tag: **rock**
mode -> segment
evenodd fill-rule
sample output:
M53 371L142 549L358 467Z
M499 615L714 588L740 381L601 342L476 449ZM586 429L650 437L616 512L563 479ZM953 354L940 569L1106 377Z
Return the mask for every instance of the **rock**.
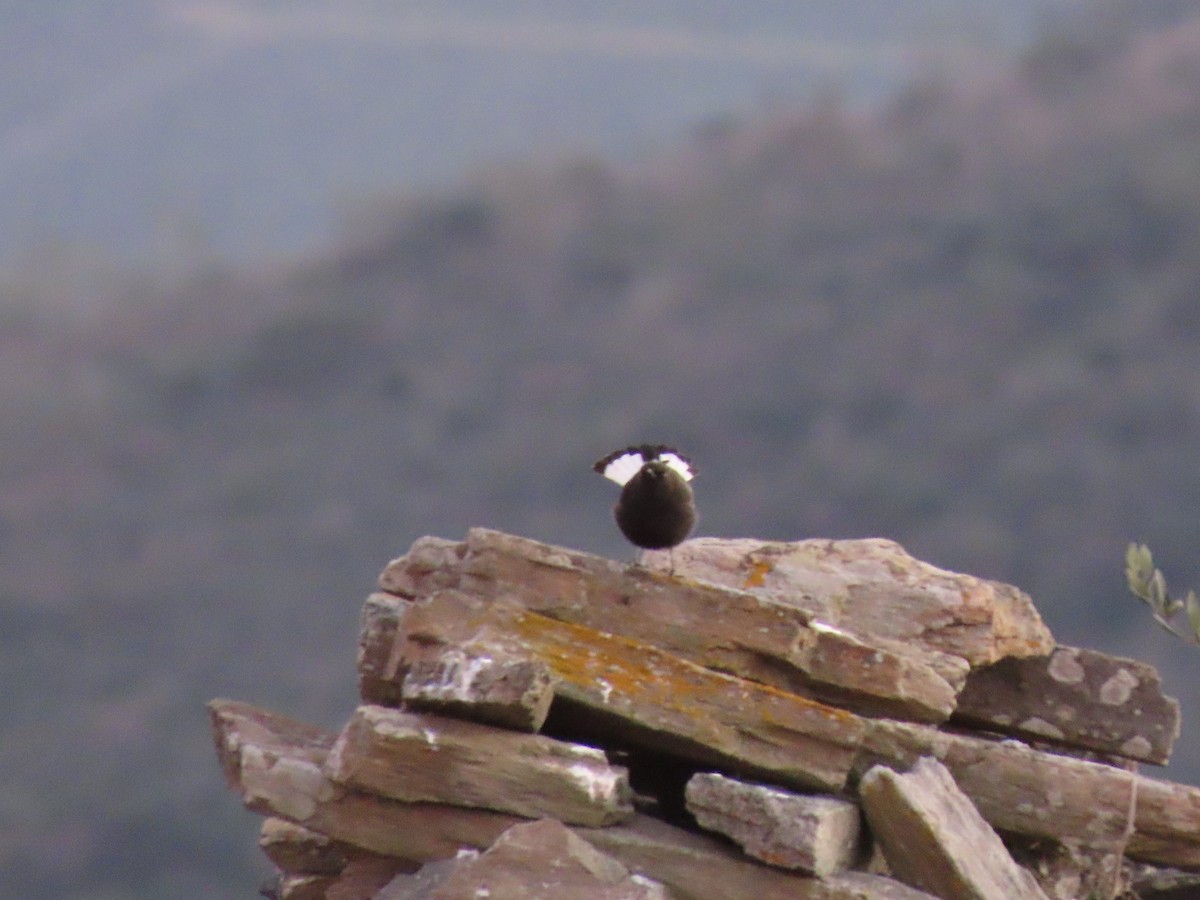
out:
M406 707L437 712L520 731L537 732L545 722L554 694L553 678L548 665L516 655L508 658L498 653L472 655L458 648L448 648L439 656L422 662L408 669L400 691Z
M544 881L551 896L663 896L721 900L911 900L932 895L891 877L894 871L943 895L1113 899L1129 888L1136 864L1200 871L1200 788L1143 777L1134 760L1164 762L1178 733L1178 705L1162 695L1155 671L1145 664L1054 644L1027 597L1015 588L930 567L890 541L690 541L675 550L676 573L660 571L661 553L636 567L490 530L474 528L462 542L423 537L386 569L364 608L358 646L360 706L339 736L248 705L219 699L210 704L215 743L227 779L249 808L266 816L261 846L280 869L271 896L349 900L391 890L399 897L477 896L482 891L534 896ZM856 793L869 805L879 840L867 861L852 836ZM1161 897L1186 896L1192 882L1160 873L1138 886ZM688 812L722 838L676 827ZM626 774L600 751L627 768L638 793L634 814Z
M552 739L428 714L418 714L376 706L360 706L347 723L327 759L325 771L335 782L397 800L441 803L489 809L532 818L551 817L573 824L600 826L628 819L633 813L627 771L609 765L603 751Z
M901 880L947 900L1047 900L1034 878L1013 860L1001 840L954 781L948 770L930 756L920 759L908 774L899 774L881 765L868 770L858 788L867 820L893 874Z
M360 697L366 702L394 706L399 704L401 686L384 675L383 670L387 664L399 625L408 605L390 593L376 592L368 596L361 613L357 657L358 684Z
M379 892L397 877L402 877L411 867L399 865L399 861L386 857L375 857L353 860L326 888L323 900L370 900L378 896Z
M494 648L491 653L473 654L463 646L447 645L440 654L430 654L407 669L404 683L396 681L391 657L400 625L411 604L389 593L372 593L364 607L360 630L358 665L360 697L368 704L399 706L402 695L408 708L441 713L514 730L537 732L542 727L553 698L552 677L547 667L521 656L507 657Z
M520 897L530 900L559 900L571 897L585 897L597 900L666 900L667 895L662 885L640 876L633 876L619 862L597 850L557 821L546 819L514 826L507 830L481 855L465 854L450 864L436 863L416 875L399 876L377 894L375 900L472 900L483 897L499 898Z
M824 878L817 878L755 863L722 841L674 827L648 816L638 815L630 823L603 829L575 829L576 834L617 859L630 870L664 884L676 896L697 900L929 900L929 895L888 878L856 872L837 873Z
M611 741L625 739L631 743L678 754L703 764L722 766L779 783L828 791L842 788L866 726L860 717L799 696L702 668L652 646L552 619L504 602L483 603L453 590L443 590L424 601L413 601L400 629L389 667L392 679L404 680L406 670L449 647L462 647L476 657L495 653L509 657L522 654L549 667L555 681L556 707L561 704L589 734Z
M283 818L339 841L374 853L417 862L454 856L463 847L485 848L502 832L522 820L507 814L433 803L403 803L339 786L325 775L324 766L336 736L304 723L237 701L213 700L209 705L217 749L227 780L249 809L261 814Z
M490 847L503 831L524 821L509 815L442 804L399 802L348 789L329 780L323 772L335 736L295 720L236 701L216 700L209 703L218 753L230 784L253 811L294 821L337 841L379 854L417 862L452 859L465 849ZM627 823L599 828L573 827L573 832L638 875L666 884L674 892L700 900L914 900L922 896L889 880L870 876L835 875L824 881L757 865L719 841L690 833L640 814Z
M296 874L284 873L279 876L270 892L263 891L264 896L276 897L280 900L368 900L375 897L382 888L400 874L410 870L411 866L404 861L389 857L366 854L355 858L336 874Z
M1162 866L1196 870L1200 868L1200 788L1137 775L1133 779L1134 797L1131 832L1125 852L1130 858Z
M379 584L407 599L424 598L449 585L481 600L504 599L554 619L653 644L694 663L828 702L850 701L865 712L924 721L943 721L950 713L967 672L967 661L916 644L869 638L815 620L805 609L770 598L689 579L670 578L640 567L624 567L605 559L486 529L473 529L457 552L421 538L407 556L392 562L381 576ZM437 568L427 554L432 553L452 568Z
M379 586L382 591L409 599L444 588L456 587L459 582L461 560L466 551L465 543L432 536L424 536L415 541L405 556L391 562L379 576Z
M295 876L284 876L278 879L273 891L269 894L264 891L260 891L263 895L281 900L326 900L327 891L336 881L336 877L328 876L299 875Z
M860 811L855 803L835 797L798 794L766 785L746 783L715 773L697 773L688 783L686 790L687 808L704 828L724 834L739 844L748 855L773 865L825 876L850 866L860 854Z
M1052 900L1077 900L1085 897L1089 900L1112 900L1125 897L1130 884L1129 871L1130 866L1122 857L1123 847L1115 846L1104 849L1092 849L1055 841L1026 839L1010 834L1005 842L1015 860L1033 875L1044 892ZM1140 892L1137 897L1142 900Z
M885 637L963 658L973 667L990 664L1006 657L1045 655L1055 647L1052 637L1027 595L1012 586L944 570L910 556L898 543L884 539L846 540L811 539L792 542L767 542L751 539L695 538L673 549L676 574L748 591L802 609L822 621L865 637ZM651 565L659 558L650 554Z
M351 854L346 846L334 841L327 836L283 819L266 817L260 830L259 846L275 866L285 874L335 875L341 872L349 862Z
M1025 737L1070 745L1152 763L1166 764L1180 727L1179 702L1162 694L1160 677L1152 666L1134 660L1108 656L1097 651L1059 646L1049 656L1009 659L972 671L958 700L955 721Z
M1066 842L1091 851L1117 851L1140 861L1183 868L1200 868L1200 788L1152 779L1112 766L1040 751L1014 740L995 741L971 735L944 732L919 724L870 720L855 771L861 774L878 762L902 770L911 767L921 756L931 756L941 761L990 825L1002 831Z
M1131 889L1138 900L1186 900L1200 896L1200 874L1184 872L1177 870L1142 866L1135 868L1131 875Z

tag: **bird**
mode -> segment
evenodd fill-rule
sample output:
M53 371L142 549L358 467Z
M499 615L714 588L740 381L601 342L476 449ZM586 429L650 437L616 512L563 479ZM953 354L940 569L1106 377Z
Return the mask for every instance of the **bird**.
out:
M639 549L636 561L641 562L641 551L649 549L671 549L686 539L694 527L698 517L691 488L688 482L695 476L695 468L690 460L674 448L664 445L642 444L615 451L594 463L593 470L622 486L621 494L613 509L615 520L623 535ZM675 570L671 554L671 571Z

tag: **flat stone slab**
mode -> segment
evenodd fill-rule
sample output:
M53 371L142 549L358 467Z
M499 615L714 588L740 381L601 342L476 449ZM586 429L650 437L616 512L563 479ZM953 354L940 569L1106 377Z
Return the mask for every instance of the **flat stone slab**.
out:
M651 817L638 815L629 823L604 829L576 829L576 833L600 849L618 859L630 870L665 884L675 895L693 900L930 900L930 895L891 878L859 872L842 872L819 878L756 863L723 840L674 827Z
M313 726L241 702L216 699L209 704L218 754L229 783L250 810L290 821L340 842L407 862L453 861L460 853L487 849L507 829L527 821L510 815L443 804L399 802L349 789L328 779L323 770L336 736ZM634 875L662 883L677 894L697 900L928 900L928 896L884 877L845 872L820 880L755 863L722 841L694 834L640 814L624 824L596 828L573 826L572 832L619 862ZM295 876L311 888L332 885L339 876Z
M877 762L904 771L923 756L932 756L944 764L987 821L998 830L1068 843L1103 853L1118 848L1122 854L1143 862L1186 869L1200 869L1200 788L1147 777L1114 766L1042 751L1015 740L996 741L973 735L942 731L914 723L870 720L855 771L862 775Z
M771 786L744 782L715 773L698 773L689 780L686 789L686 806L703 828L731 837L750 856L772 865L825 876L849 867L862 853L860 809L856 803L831 796L799 794Z
M1180 728L1179 702L1162 694L1160 677L1154 667L1136 660L1110 656L1091 650L1060 646L1047 656L1005 660L971 672L959 698L954 720L1028 738L1066 744L1131 759L1166 765Z
M463 650L478 658L495 652L509 658L521 654L550 668L557 700L570 705L592 734L678 754L689 759L789 785L834 792L844 786L866 725L861 717L812 700L701 667L650 645L546 617L514 604L481 601L454 590L441 590L426 600L408 601L388 665L370 664L403 683L412 668Z
M494 810L532 818L551 817L573 824L600 826L626 820L634 814L626 769L609 765L604 753L591 747L449 718L369 705L358 708L340 734L327 759L325 771L335 782L396 800L441 803Z
M860 635L895 639L911 645L962 657L973 667L990 664L1006 657L1045 655L1054 648L1053 638L1027 595L1014 586L945 570L915 558L894 541L878 538L854 540L813 539L788 542L700 537L685 542L672 550L676 574L747 591L804 609L818 619ZM650 565L662 565L665 554L647 554Z
M920 759L909 773L901 774L880 765L868 771L858 787L863 810L893 874L901 880L947 900L1048 900L1033 876L1014 861L998 835L955 783L948 770L930 756Z
M431 864L416 875L399 875L372 900L474 900L478 898L527 898L531 900L561 900L574 897L601 900L668 900L666 889L660 884L644 877L632 875L619 861L599 851L557 821L547 819L513 826L507 830L482 854L464 854L455 860Z
M507 828L523 820L513 815L443 804L400 802L340 786L325 774L325 764L337 736L313 726L239 701L215 700L209 704L214 740L227 782L253 812L288 820L338 841L375 853L420 863L454 856L462 847L485 849Z
M487 529L471 529L466 542L456 546L432 537L418 540L406 556L392 562L379 577L382 590L410 599L424 598L449 586L483 600L504 599L554 619L653 644L696 664L832 703L850 703L863 712L929 722L943 722L953 709L968 668L967 660L912 641L901 642L817 619L799 604L690 578L671 578L642 567L626 567L602 558Z

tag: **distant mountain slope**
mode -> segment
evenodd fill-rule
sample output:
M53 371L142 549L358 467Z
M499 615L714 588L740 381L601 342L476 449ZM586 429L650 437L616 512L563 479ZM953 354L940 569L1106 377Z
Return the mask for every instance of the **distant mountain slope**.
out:
M206 251L245 261L265 252L293 251L332 235L340 209L374 195L382 185L413 190L452 183L483 163L584 149L627 155L665 143L698 120L775 97L796 98L834 79L855 96L880 96L898 82L913 59L946 59L979 42L1010 47L1048 0L996 4L943 0L853 0L835 5L707 1L682 4L493 3L253 2L249 0L112 0L0 13L0 71L10 89L0 101L0 229L10 237L0 246L0 265L47 239L97 247L136 262Z

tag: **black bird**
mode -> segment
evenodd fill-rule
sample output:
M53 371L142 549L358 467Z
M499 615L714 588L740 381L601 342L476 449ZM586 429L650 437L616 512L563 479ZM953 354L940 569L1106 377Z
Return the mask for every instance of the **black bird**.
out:
M669 446L644 444L616 451L595 463L593 469L623 487L614 509L615 520L624 536L637 547L647 549L670 549L682 542L692 530L697 519L692 490L688 483L696 473L691 461Z

